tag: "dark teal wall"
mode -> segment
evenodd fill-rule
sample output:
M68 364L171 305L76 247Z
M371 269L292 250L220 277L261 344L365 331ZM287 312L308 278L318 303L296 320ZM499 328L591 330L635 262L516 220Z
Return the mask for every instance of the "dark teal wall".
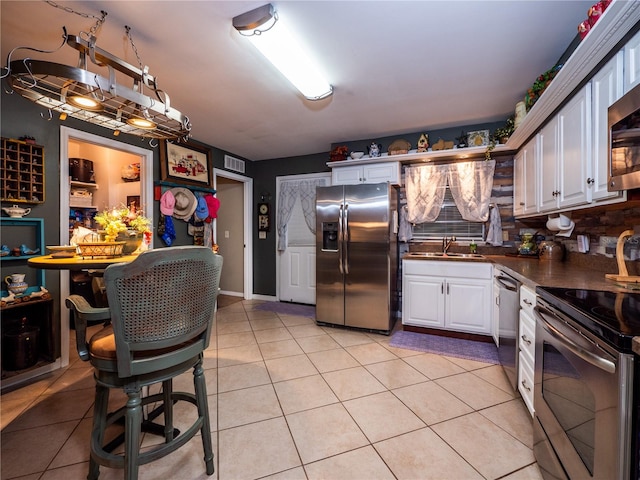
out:
M45 151L45 204L29 205L32 210L30 217L45 218L45 245L58 245L60 236L60 216L66 216L69 212L60 212L60 194L59 190L60 174L60 129L61 125L107 138L114 139L113 131L71 118L61 122L54 111L51 120L46 120L49 116L47 110L23 98L17 94L7 94L3 89L0 99L0 132L2 137L15 138L26 136L34 137L37 144L42 145ZM121 134L116 139L121 142L152 150L154 154L153 176L156 180L160 179L159 148L150 146L148 141L129 135ZM175 245L191 244L193 240L187 233L187 222L174 221L177 236ZM224 169L224 155L228 153L241 159L238 155L202 144L211 151L213 168ZM59 295L58 272L47 272L45 280L47 286L56 300ZM154 218L159 218L159 202L154 202ZM157 236L154 240L156 248L165 245ZM60 307L56 301L55 307L57 315ZM3 202L4 207L12 202Z
M274 210L276 203L276 176L326 172L330 170L326 164L328 160L328 152L316 154L255 162L251 164L252 177L254 181L253 187L254 207L256 213L256 204L261 201L262 194L267 194L271 196L269 202ZM253 239L254 253L253 257L254 277L254 293L265 295L276 295L276 239L275 210L271 217L273 224L267 235L267 239L262 240L258 238L257 227L253 231Z
M59 185L60 179L59 159L60 155L60 127L63 123L58 118L55 111L50 121L47 110L15 94L7 94L3 89L0 102L1 124L1 136L11 138L18 138L24 136L35 137L36 143L44 146L45 158L45 202L41 204L29 205L32 210L29 216L44 219L45 245L59 245L60 231L60 215L68 216L68 212L61 212L59 207L60 203ZM111 131L76 120L69 118L63 125L98 135L113 137ZM45 281L47 286L56 300L59 295L58 272L45 272ZM141 142L138 138L121 135L120 141L146 148L147 144ZM55 302L56 314L61 307ZM4 206L12 202L3 202Z
M15 138L27 135L35 138L37 143L45 146L46 178L46 203L34 206L31 216L45 218L45 244L57 244L59 240L59 216L67 214L59 211L59 158L60 154L59 127L63 124L72 128L113 139L113 131L70 118L63 122L59 121L56 115L49 121L40 116L49 117L46 110L17 95L8 95L3 91L0 98L1 136ZM245 175L253 179L253 197L254 213L263 193L271 194L272 210L276 203L276 176L326 172L330 170L326 164L330 156L327 152L296 157L282 158L256 162L247 161ZM255 223L252 231L254 248L253 260L254 294L276 295L276 234L274 223L265 240L259 240ZM453 140L460 135L461 130L466 131L488 129L492 131L503 122L489 124L476 125L436 130L429 130L401 135L336 143L332 145L347 145L350 150L364 150L373 140L382 144L384 152L393 140L403 138L410 142L414 149L421 132L428 133L432 144L440 138ZM152 148L148 142L125 134L118 136L118 141L154 150L154 179L160 179L159 147ZM224 155L229 154L238 158L242 158L232 152L227 152L211 146L200 144L211 150L213 168L224 169ZM177 237L175 245L192 244L192 238L187 233L187 224L182 221L175 221ZM57 274L47 273L47 285L56 296L58 291ZM154 201L154 218L159 218L159 203ZM156 247L165 246L161 239L155 238ZM275 211L272 217L275 221Z
M482 124L478 124L466 125L462 127L457 127L437 129L425 129L421 131L390 136L374 138L370 138L343 142L336 142L331 145L331 149L344 145L348 147L350 151L362 151L367 154L367 147L373 142L382 145L382 152L386 153L389 146L394 140L403 139L410 143L412 149L416 149L418 140L423 132L428 135L430 145L432 145L440 139L447 141L455 141L459 137L464 136L472 131L484 130L488 129L492 135L496 128L504 126L505 121Z

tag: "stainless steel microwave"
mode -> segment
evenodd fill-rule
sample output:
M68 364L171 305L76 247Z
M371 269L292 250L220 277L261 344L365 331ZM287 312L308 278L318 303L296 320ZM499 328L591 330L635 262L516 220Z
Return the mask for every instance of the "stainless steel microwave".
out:
M608 108L609 146L609 166L608 191L617 191L640 188L640 86L639 84Z

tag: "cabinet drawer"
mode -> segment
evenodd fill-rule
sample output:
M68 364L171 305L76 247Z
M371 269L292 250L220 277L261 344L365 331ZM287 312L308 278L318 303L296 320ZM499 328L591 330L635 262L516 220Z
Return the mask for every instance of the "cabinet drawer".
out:
M533 417L534 414L534 393L533 389L534 385L533 381L534 373L533 363L529 363L529 358L521 352L519 356L518 388L518 390L521 394L525 404Z
M536 304L536 295L535 291L523 285L522 285L520 289L520 307L524 310L533 318L533 309Z
M521 309L519 319L520 319L519 326L519 345L520 349L525 355L529 357L531 363L533 364L535 356L535 320L523 310Z
M488 263L440 260L431 261L429 260L403 260L403 271L407 274L464 278L485 279L492 279L492 265Z

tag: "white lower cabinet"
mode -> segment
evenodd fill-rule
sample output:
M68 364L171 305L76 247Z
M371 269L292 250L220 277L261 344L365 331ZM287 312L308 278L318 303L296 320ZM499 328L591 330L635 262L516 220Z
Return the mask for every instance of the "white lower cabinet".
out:
M402 318L403 324L408 325L487 335L492 335L492 265L487 263L443 261L403 260L403 299Z
M534 395L534 381L535 349L535 319L533 311L536 304L536 296L535 292L525 286L521 286L520 291L519 335L519 352L518 375L518 389L527 407L532 415L535 413L533 401Z

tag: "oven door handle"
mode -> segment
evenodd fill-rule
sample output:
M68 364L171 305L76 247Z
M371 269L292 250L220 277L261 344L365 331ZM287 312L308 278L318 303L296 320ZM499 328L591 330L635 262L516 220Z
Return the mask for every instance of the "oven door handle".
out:
M496 276L494 277L499 286L505 289L513 292L517 292L518 290L518 285L516 281L504 276L499 275L501 276Z
M540 321L540 325L546 332L559 341L573 353L589 363L600 369L612 374L616 373L616 364L612 361L585 349L581 346L575 343L555 327L542 314L546 314L556 319L556 315L551 311L537 304L534 308L535 314Z

